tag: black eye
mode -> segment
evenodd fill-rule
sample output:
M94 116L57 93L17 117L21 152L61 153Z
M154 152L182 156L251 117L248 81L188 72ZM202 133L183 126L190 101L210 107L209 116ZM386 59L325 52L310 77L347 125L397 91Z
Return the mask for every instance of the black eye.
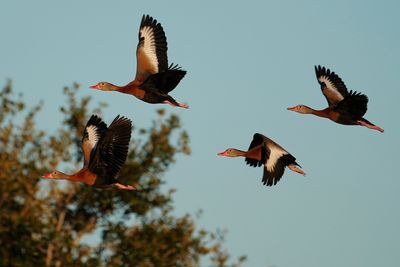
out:
M56 175L58 173L55 171L54 170L53 175Z

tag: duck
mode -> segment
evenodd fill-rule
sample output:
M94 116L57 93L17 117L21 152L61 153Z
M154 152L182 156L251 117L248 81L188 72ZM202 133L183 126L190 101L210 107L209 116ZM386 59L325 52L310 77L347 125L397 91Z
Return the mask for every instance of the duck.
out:
M339 124L346 125L360 125L383 133L384 129L372 123L363 117L367 110L368 97L366 95L356 91L348 90L345 84L337 74L329 69L318 65L315 69L316 76L321 88L322 92L328 103L328 107L321 110L316 110L305 105L299 105L287 108L289 110L303 114L312 114L320 117L327 118Z
M148 103L155 104L162 103L171 105L177 107L188 108L187 104L178 102L172 97L169 94L179 83L187 72L176 64L172 64L168 65L167 48L167 40L162 26L157 20L148 15L143 15L139 30L139 40L136 51L137 65L136 75L134 80L124 86L118 86L108 82L99 82L89 88L105 91L115 91L126 94L130 94L143 101Z
M270 186L276 185L283 175L286 167L295 172L305 176L305 172L302 170L300 165L296 162L296 158L292 155L289 152L269 138L259 133L255 133L247 151L243 151L235 148L229 148L222 152L218 153L219 156L234 157L245 157L246 164L253 167L257 167L264 166L262 181L263 185Z
M57 170L55 170L42 176L45 179L57 179L83 183L87 185L102 188L113 187L124 190L134 190L137 186L127 185L122 183L116 178L127 157L129 143L131 138L132 124L131 120L124 117L117 116L112 122L109 127L97 115L92 115L85 126L81 146L83 154L83 167L75 173L70 175Z

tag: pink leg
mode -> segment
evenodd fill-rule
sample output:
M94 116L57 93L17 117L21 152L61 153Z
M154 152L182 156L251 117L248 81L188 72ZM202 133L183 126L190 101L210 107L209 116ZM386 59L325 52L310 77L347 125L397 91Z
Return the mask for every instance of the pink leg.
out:
M305 176L305 172L296 166L294 165L288 165L288 167L289 169L302 175Z
M186 104L182 103L178 103L178 105L174 104L167 100L165 100L164 103L168 104L175 107L176 106L187 109L189 106Z
M367 122L360 120L356 121L360 124L358 125L364 126L371 129L377 130L382 133L384 132L384 129L381 128L375 125L367 123Z
M187 104L183 103L179 103L179 107L183 108L188 109L189 107Z
M112 184L119 189L124 190L136 190L136 187L129 185L125 185L118 183L114 183L116 184Z

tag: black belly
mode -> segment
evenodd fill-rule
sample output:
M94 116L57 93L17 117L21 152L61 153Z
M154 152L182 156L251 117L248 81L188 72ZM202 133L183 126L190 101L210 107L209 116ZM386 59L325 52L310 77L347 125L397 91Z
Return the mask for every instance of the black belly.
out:
M159 95L151 93L145 93L145 94L142 100L145 102L154 104L159 103L163 103L167 98L161 95Z
M357 121L352 117L353 116L341 114L335 122L343 125L358 125Z
M166 101L168 101L174 104L178 104L175 99L170 96L165 94L161 94L151 93L146 92L142 100L145 102L155 104L159 103L163 103Z

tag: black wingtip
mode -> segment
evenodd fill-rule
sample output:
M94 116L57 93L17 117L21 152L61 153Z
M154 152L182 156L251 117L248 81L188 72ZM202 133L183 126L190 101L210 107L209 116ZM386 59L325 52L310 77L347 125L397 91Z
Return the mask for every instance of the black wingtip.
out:
M299 167L302 168L302 166L295 161L294 164Z
M168 71L170 71L176 75L181 76L181 80L187 73L187 71L182 69L182 67L177 64L171 63L168 68Z
M320 66L319 64L318 68L319 66L319 72L321 76L324 75L328 76L335 75L336 75L335 72L332 71L328 68L324 66Z
M177 64L172 63L168 66L168 70L179 70L185 73L186 75L186 70L182 70L182 67Z
M151 21L154 19L148 14L143 14L141 22L141 24L145 23L147 21Z
M320 65L316 65L314 66L315 70L315 73L318 79L319 75L319 74L321 67Z
M140 28L144 26L150 26L157 27L161 27L161 24L155 19L151 16L147 14L148 15L144 14L142 17L141 24L140 23Z
M315 67L315 71L317 78L318 78L324 75L328 75L330 74L330 70L329 69L324 67L325 66L317 65Z
M264 176L262 181L263 185L270 187L274 186L275 185L276 185L280 178L278 178L278 179L271 176L272 177L264 178Z
M132 120L131 120L128 118L123 116L122 117L119 113L115 118L111 124L118 124L122 123L126 124L125 123L130 125L131 127L132 125Z
M107 124L98 116L94 114L92 114L88 121L87 120L86 127L87 127L92 125L98 127L98 128L103 130L107 129Z
M149 15L143 14L140 25L140 29L144 24L147 19L148 20Z
M102 119L98 116L94 114L92 114L88 121L93 121L100 120Z
M253 139L256 138L262 137L263 135L259 133L255 133L253 136Z
M256 160L248 158L245 158L245 160L246 164L252 167L259 167L263 165L262 163Z

